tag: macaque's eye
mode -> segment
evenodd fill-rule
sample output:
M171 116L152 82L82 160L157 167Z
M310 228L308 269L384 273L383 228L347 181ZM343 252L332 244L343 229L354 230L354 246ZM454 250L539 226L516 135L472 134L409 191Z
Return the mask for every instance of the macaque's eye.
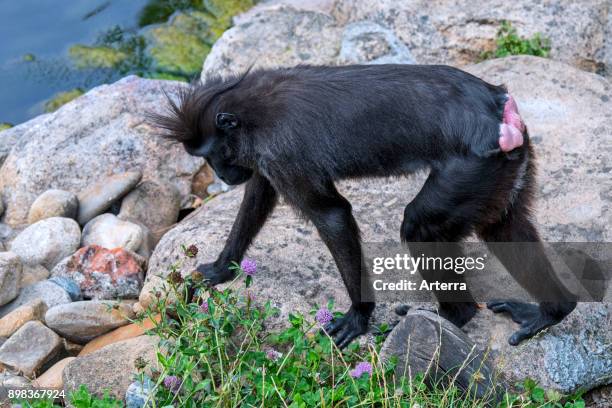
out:
M229 113L218 113L216 116L216 122L215 124L218 129L224 130L237 128L239 124L237 116L233 114Z

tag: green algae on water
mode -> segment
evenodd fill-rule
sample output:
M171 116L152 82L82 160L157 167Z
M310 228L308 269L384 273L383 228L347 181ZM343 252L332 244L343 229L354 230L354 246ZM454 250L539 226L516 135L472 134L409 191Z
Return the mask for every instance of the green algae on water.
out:
M87 46L78 44L70 47L69 54L76 67L84 69L85 68L115 68L129 57L127 54L114 48L105 46Z

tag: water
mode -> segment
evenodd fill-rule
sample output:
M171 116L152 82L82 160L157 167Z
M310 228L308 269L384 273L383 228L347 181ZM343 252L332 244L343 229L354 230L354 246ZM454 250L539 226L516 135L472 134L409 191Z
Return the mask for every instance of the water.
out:
M139 15L148 0L0 0L0 122L18 124L42 113L44 102L59 92L77 88L88 89L96 85L118 79L122 75L112 70L76 70L68 58L68 49L73 44L92 44L101 33L116 25L128 30L137 28ZM23 57L29 54L34 56L34 61L26 61Z

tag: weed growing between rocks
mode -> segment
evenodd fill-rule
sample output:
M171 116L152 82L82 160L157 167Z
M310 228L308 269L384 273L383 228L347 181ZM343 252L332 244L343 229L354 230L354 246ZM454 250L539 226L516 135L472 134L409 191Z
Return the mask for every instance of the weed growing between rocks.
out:
M509 22L504 21L498 31L496 39L496 50L484 52L481 56L482 59L500 58L512 55L530 55L548 58L551 48L549 39L542 37L538 32L532 38L524 38L519 36L515 28Z

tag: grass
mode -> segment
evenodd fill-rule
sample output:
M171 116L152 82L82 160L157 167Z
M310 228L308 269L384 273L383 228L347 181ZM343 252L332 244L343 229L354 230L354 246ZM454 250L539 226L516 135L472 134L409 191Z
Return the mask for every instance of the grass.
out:
M279 313L267 300L255 298L251 288L253 269L233 264L238 277L224 289L205 287L201 273L195 272L185 278L181 277L178 264L173 266L165 289L154 293L155 300L141 319L151 318L160 312L165 317L148 333L159 337L157 364L147 367L146 362L137 362L139 381L149 380L145 373L149 373L153 386L149 403L151 407L285 407L289 408L328 407L484 408L490 406L536 408L584 408L584 403L580 395L568 396L546 392L531 380L524 381L521 393L502 392L494 401L492 392L479 399L455 385L452 377L432 384L429 377L423 374L407 377L396 377L397 360L392 358L384 362L379 353L387 327L381 327L374 343L362 347L356 341L344 350L339 350L328 335L320 330L321 321L334 306L329 304L308 316L290 314L288 327L278 332L266 331L266 322ZM117 401L92 397L82 388L77 399L71 395L72 404L78 408L102 408L123 406ZM183 247L186 258L197 255L197 247ZM54 406L37 401L24 406L38 408ZM187 288L196 288L194 301L185 301L191 293ZM482 380L476 372L468 390Z
M542 57L548 57L550 53L550 40L541 36L538 32L533 37L529 38L520 37L517 33L516 29L509 22L503 21L497 33L496 40L496 46L495 50L482 53L481 58L483 59L499 58L514 55L530 55Z

